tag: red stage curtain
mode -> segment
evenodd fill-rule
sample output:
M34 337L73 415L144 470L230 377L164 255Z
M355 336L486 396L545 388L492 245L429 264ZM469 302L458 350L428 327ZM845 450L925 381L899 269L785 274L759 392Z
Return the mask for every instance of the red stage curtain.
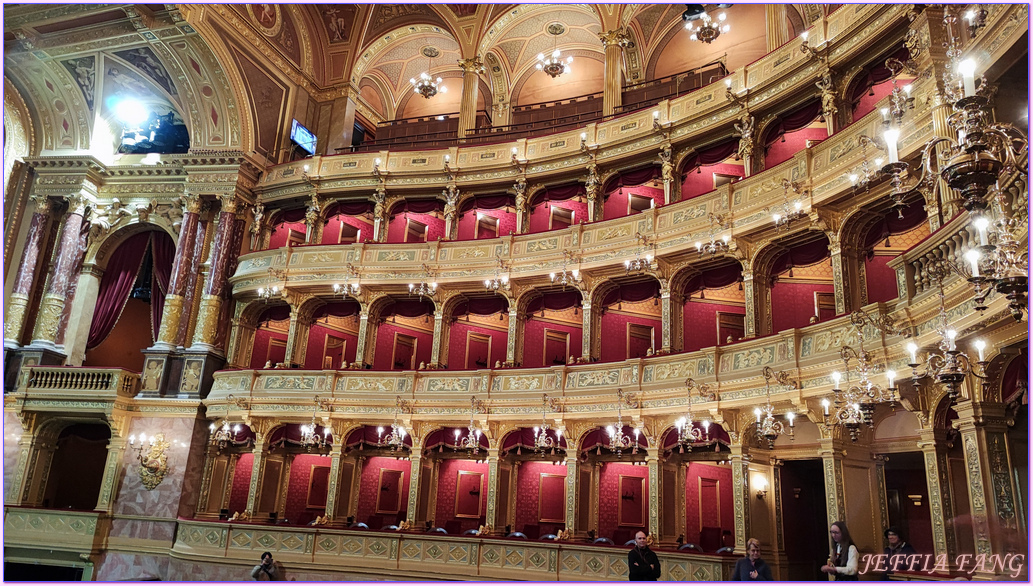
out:
M870 228L865 237L863 248L869 251L878 243L890 235L905 233L913 229L927 219L927 215L923 205L917 202L913 202L908 207L897 210L892 210L886 213L883 218Z
M340 214L351 216L356 216L364 214L371 211L372 203L366 199L359 201L340 201L336 202L329 207L327 211L326 217L331 218Z
M660 285L658 281L651 280L644 282L620 285L619 287L609 292L604 298L602 304L604 307L620 301L639 302L652 298L659 298Z
M283 211L277 219L279 223L296 223L301 222L305 219L305 215L308 208L302 207Z
M325 304L314 311L313 318L317 319L328 316L339 317L346 317L358 314L360 309L358 302L350 299L342 301L338 301Z
M741 279L742 271L742 266L738 263L732 263L727 265L716 268L710 269L701 273L694 275L687 280L683 294L687 295L703 289L717 289L725 287Z
M909 57L909 53L906 47L900 47L873 60L866 68L866 72L856 76L847 93L850 97L851 103L855 106L872 86L890 79L892 75L890 70L885 65L886 59L895 58L905 63Z
M529 207L532 207L544 201L564 201L575 197L584 193L584 189L582 185L578 184L548 188L537 193L532 200Z
M782 116L766 131L763 143L765 148L778 140L786 133L801 129L807 126L816 119L817 119L821 112L821 102L819 98L808 102L788 113Z
M720 162L735 154L738 148L738 138L730 138L716 144L711 145L696 153L688 155L682 167L682 171L683 175L701 165L712 165Z
M380 317L387 317L397 315L409 318L413 318L428 315L433 315L434 311L432 302L428 300L416 299L401 299L385 307Z
M528 303L527 310L528 314L537 312L543 308L550 310L557 311L579 306L582 304L581 295L579 291L575 290L561 292L547 293L533 299Z
M156 341L160 327L166 297L171 275L175 252L175 243L170 236L163 232L152 232L150 244L152 257L151 305L152 315L152 339Z
M464 213L476 208L479 209L497 209L514 205L515 201L514 196L507 194L501 195L492 195L476 196L465 200L460 207L459 212Z
M87 343L87 349L98 347L111 332L117 322L128 299L129 295L136 280L151 236L148 231L128 237L113 253L101 281L96 305Z

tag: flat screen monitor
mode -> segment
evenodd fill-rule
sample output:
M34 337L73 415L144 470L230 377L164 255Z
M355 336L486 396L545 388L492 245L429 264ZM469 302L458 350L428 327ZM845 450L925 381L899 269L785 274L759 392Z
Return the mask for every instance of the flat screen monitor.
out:
M316 136L295 119L292 122L290 139L297 144L310 155L314 155L317 141Z

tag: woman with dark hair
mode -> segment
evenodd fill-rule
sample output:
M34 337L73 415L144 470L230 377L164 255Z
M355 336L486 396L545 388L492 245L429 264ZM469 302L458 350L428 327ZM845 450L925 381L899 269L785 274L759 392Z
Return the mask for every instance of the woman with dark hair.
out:
M837 521L832 523L830 530L831 544L829 560L827 564L821 567L821 572L835 576L836 581L858 581L858 551L844 522Z
M883 532L889 546L884 549L884 554L886 557L886 564L888 571L883 574L883 579L888 580L891 573L898 571L905 570L908 566L907 557L918 554L911 544L905 542L905 537L902 531L896 526L890 526Z

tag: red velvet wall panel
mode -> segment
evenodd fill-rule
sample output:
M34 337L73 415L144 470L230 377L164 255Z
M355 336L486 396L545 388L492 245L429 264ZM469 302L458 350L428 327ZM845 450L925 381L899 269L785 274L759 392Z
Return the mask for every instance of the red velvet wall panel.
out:
M717 312L744 314L745 310L743 306L694 301L684 303L683 316L683 342L685 351L694 351L707 347L723 344L725 340L717 338Z
M562 331L568 333L570 353L575 356L581 356L582 344L582 328L544 321L532 318L525 322L524 338L523 343L524 349L522 361L522 366L532 368L552 365L550 356L547 364L543 364L543 349L545 341L545 329Z
M326 508L308 508L310 483L313 466L330 467L330 457L313 454L300 454L295 456L291 466L285 503L284 516L291 524L306 524L312 521L316 515L322 515ZM312 499L314 503L321 502L325 505L325 497L321 494ZM318 485L314 487L317 491L322 487Z
M562 523L542 522L540 515L540 503L546 500L558 501L562 507L565 502L565 489L548 482L541 484L541 474L566 476L566 466L542 462L527 461L522 464L517 473L517 492L515 496L515 523L513 527L513 531L523 531L525 526L532 525L538 525L540 529L540 535L554 533L556 529L562 528ZM544 494L540 492L540 486L545 488Z
M496 361L505 361L508 333L483 327L474 323L466 322L461 320L451 325L450 334L448 364L450 369L479 368L485 368L485 366L474 366L474 358L483 356L488 359L487 367L493 367ZM467 344L468 332L479 333L491 337L491 353L490 358L481 353L474 356L474 351L480 348L471 339L471 357L467 360ZM500 325L506 323L499 321Z
M282 223L274 226L269 242L268 249L277 249L286 246L289 230L293 230L304 235L306 231L306 227L303 221L294 223Z
M233 478L228 508L231 515L235 512L242 512L246 509L253 461L253 454L246 453L241 455L236 465Z
M570 200L551 202L544 202L536 206L532 210L530 214L529 232L533 233L544 232L550 230L550 207L557 207L574 210L574 224L588 221L588 208L587 204L572 199Z
M890 256L875 256L865 262L865 276L869 303L895 300L898 296L896 273L887 263L894 257Z
M343 215L338 215L329 219L328 223L324 226L321 240L321 244L335 244L339 243L341 227L342 224L348 224L360 230L358 242L372 241L373 235L373 224L360 217Z
M859 102L853 113L853 120L857 120L875 110L876 104L891 93L892 89L892 80L887 80L872 87L873 96L866 92ZM899 84L903 87L907 82Z
M471 240L475 238L475 232L478 222L477 217L477 213L498 218L498 236L505 236L516 231L516 214L512 212L508 212L503 209L473 209L460 216L458 230L458 240Z
M765 158L765 168L769 169L792 158L795 154L805 149L807 140L824 140L828 135L826 128L804 128L799 130L784 134L785 142L780 139L769 146Z
M377 370L393 370L392 360L394 341L396 332L406 335L417 337L416 356L416 366L421 362L430 362L433 337L431 333L409 329L388 321L379 326L377 332L377 342L373 368ZM409 365L407 364L401 369L409 369Z
M815 303L814 292L825 292L832 293L834 289L833 284L787 283L779 282L771 289L771 305L773 334L791 328L801 328L807 326L811 317L815 314Z
M652 319L645 317L618 314L612 311L608 311L601 317L601 347L600 360L604 362L611 361L624 360L628 358L628 323L640 324L653 327L654 351L661 346L662 323L660 319ZM632 340L632 349L645 355L644 348L649 348Z
M700 536L701 518L704 526L711 527L715 520L719 520L721 530L734 531L733 495L732 488L732 472L729 467L703 464L694 462L689 464L686 474L686 515L687 527L686 542L700 544ZM709 480L709 486L702 486L703 494L706 498L701 499L701 479ZM713 481L717 482L716 490L717 500L713 498L714 492Z
M356 335L345 333L327 328L317 322L310 329L304 364L304 368L316 370L323 369L323 359L327 336L331 336L345 340L344 357L349 363L354 362L358 339ZM336 359L330 368L337 369L341 368L341 361Z
M445 226L444 220L429 214L423 214L404 212L396 215L389 220L387 243L404 243L406 240L407 220L411 219L427 226L427 236L426 241L431 242L436 241L438 237L445 238L445 234L444 230Z
M634 532L647 526L648 521L640 526L620 526L618 517L620 504L620 497L619 480L620 476L629 476L645 478L648 488L648 467L637 465L609 462L603 465L600 474L599 528L598 536L614 538L615 532L627 533L629 539L634 537ZM646 501L646 509L648 512L648 489L642 496ZM640 502L636 500L632 505L640 507ZM631 506L632 502L626 501L624 506ZM623 545L623 540L616 544Z
M250 367L256 369L263 368L267 360L271 359L274 365L278 362L282 362L284 358L285 347L278 347L274 348L272 353L268 352L270 338L286 342L287 338L286 333L283 333L260 329L255 331L255 336Z
M721 163L713 165L706 165L701 168L702 173L697 173L695 168L687 171L682 184L681 193L681 199L686 200L710 192L714 190L714 183L713 174L732 175L740 177L744 176L744 168L742 164L732 164Z
M603 219L610 219L628 216L628 201L630 195L636 195L653 199L655 207L661 207L664 203L663 188L656 188L644 185L630 187L626 186L619 189L615 187L609 194L603 205Z
M482 518L485 514L487 499L487 483L488 467L486 463L479 463L467 460L456 460L450 459L441 461L438 475L437 498L434 520L436 526L444 527L451 521L458 521L459 532L478 528L481 523L480 519L468 518L459 518L455 516L457 495L457 486L460 471L476 472L481 474L480 499L480 513ZM467 494L463 497L468 499L471 495Z
M380 517L384 524L376 527L370 526L372 530L379 530L383 525L394 524L400 519L404 517L407 511L410 471L410 464L408 460L385 457L371 457L364 464L361 474L356 516L356 521L368 523L372 517ZM399 512L395 514L387 512L377 512L378 500L378 495L383 492L381 482L382 475L381 470L393 470L402 472L401 489L401 498L399 502ZM385 506L386 502L382 499L381 506ZM384 480L391 480L386 475Z

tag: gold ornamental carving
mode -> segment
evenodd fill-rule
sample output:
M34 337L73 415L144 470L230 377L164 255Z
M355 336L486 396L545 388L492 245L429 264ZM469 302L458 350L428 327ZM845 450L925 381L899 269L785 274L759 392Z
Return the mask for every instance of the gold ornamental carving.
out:
M199 195L187 192L181 196L184 208L186 212L196 214L200 213L203 200Z
M206 344L210 345L214 343L217 334L218 322L221 310L222 300L219 295L204 294L201 299L198 314L197 327L195 328L194 343Z
M164 479L169 470L167 451L172 444L166 439L163 433L159 433L149 439L149 446L144 448L143 433L141 435L138 457L140 463L139 472L141 483L149 491L157 487ZM130 441L132 446L132 437Z
M167 295L165 302L165 306L158 336L158 342L170 344L175 344L175 338L178 333L179 325L182 315L184 300L183 296L179 295Z
M4 325L4 339L11 340L17 342L24 326L26 312L28 304L28 299L24 295L16 294L12 294L8 305L7 314Z
M46 294L42 301L35 329L33 334L33 338L39 340L44 340L52 342L56 341L57 332L59 327L60 317L64 307L64 298L56 295Z

